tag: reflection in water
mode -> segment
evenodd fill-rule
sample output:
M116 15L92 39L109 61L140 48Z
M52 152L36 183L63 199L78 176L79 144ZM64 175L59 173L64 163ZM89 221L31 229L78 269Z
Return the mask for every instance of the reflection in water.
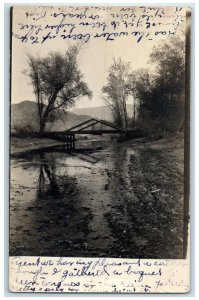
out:
M128 147L121 144L114 143L108 148L88 154L84 153L70 154L64 153L34 153L19 159L12 160L11 182L10 229L10 255L80 256L99 257L118 257L171 258L181 257L182 242L181 238L182 234L181 230L183 219L178 201L180 193L178 180L169 173L166 179L157 181L158 177L150 177L158 171L166 176L165 170L169 159L163 159L154 152L151 156L141 150L135 151ZM149 191L158 189L163 191L162 196L159 198ZM175 192L178 198L172 203ZM168 204L172 207L172 215Z
M50 197L53 198L58 198L65 197L63 196L69 192L67 191L71 186L71 184L74 178L68 175L58 175L60 172L61 167L58 163L57 167L54 161L54 163L51 162L51 164L43 163L40 165L40 169L38 182L37 197L40 199L45 199ZM40 153L41 162L44 158L44 153L43 153L41 155ZM70 186L68 183L70 180Z
M89 227L89 222L93 217L90 211L91 204L88 200L89 191L86 191L86 187L82 181L83 177L89 174L92 163L79 158L62 153L40 153L42 154L29 155L27 163L23 160L12 172L12 184L16 186L16 193L12 187L11 220L11 255L32 255L65 256L78 256L86 251L88 242L88 235L91 230ZM31 175L32 178L29 183L30 185L23 188L23 192L19 192L22 186ZM18 183L15 179L15 169L17 169L18 173L23 174ZM17 165L13 164L13 168ZM37 244L37 249L34 248Z
M42 164L40 167L40 172L39 177L38 188L37 197L41 199L46 197L46 195L50 195L55 198L60 196L60 194L59 189L57 184L56 179L53 173L53 170L50 170L49 166L46 164ZM46 183L47 179L49 181L49 184L48 182ZM46 173L47 178L45 176Z

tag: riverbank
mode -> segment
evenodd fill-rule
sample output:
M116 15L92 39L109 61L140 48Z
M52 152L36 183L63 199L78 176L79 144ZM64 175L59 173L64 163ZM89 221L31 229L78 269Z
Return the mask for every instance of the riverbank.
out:
M62 142L56 140L44 138L41 139L37 138L23 138L11 137L10 144L10 154L13 155L17 155L26 152L36 150L44 149L50 147L60 146L65 144L66 143Z
M23 138L11 137L10 142L10 154L16 156L16 155L31 151L45 149L53 147L65 145L65 142L62 142L57 140L45 138ZM151 148L152 149L158 149L165 148L163 149L172 148L178 148L183 149L183 137L181 136L174 136L176 137L167 138L163 138L158 140L154 140L150 141L145 138L136 138L127 141L123 140L122 143L129 146L136 144L143 144ZM90 142L98 142L102 141L109 142L111 145L112 140L104 139L106 138L96 137L98 138L94 138L88 140L86 139L82 139L77 141L78 146L82 145L82 148L86 148L86 145Z

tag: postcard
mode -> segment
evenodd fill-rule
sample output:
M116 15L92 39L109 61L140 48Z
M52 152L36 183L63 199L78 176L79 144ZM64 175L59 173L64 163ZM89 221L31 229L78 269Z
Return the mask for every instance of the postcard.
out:
M10 192L9 287L11 292L108 293L188 293L190 289L190 226L189 195L190 99L191 9L184 6L45 6L18 6L11 8L10 76L11 80L10 119Z

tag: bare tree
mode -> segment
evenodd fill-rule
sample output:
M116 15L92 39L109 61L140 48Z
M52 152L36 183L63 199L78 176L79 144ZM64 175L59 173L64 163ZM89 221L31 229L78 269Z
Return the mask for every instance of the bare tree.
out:
M63 54L59 52L50 52L46 58L34 57L28 54L28 59L29 69L23 72L30 78L36 98L38 108L39 122L39 131L41 135L44 132L46 123L49 118L51 113L59 108L66 109L74 105L75 101L81 97L85 96L92 97L92 93L89 89L87 85L83 80L83 76L77 64L77 56L80 48L76 46L72 46Z
M108 70L107 83L108 84L103 87L102 91L104 95L104 99L105 101L111 109L114 117L115 123L126 128L128 127L128 119L126 103L128 98L131 94L130 78L131 70L130 64L123 62L120 57L118 60L114 59L113 63Z

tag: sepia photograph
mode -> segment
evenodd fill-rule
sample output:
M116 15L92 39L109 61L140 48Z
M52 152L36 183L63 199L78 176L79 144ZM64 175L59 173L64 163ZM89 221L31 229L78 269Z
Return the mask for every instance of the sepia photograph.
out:
M190 88L190 34L191 12L187 7L105 6L88 7L78 6L14 6L11 10L11 63L10 79L11 83L10 116L10 210L9 249L11 257L29 256L52 257L78 257L140 259L186 259L189 233L189 124Z

